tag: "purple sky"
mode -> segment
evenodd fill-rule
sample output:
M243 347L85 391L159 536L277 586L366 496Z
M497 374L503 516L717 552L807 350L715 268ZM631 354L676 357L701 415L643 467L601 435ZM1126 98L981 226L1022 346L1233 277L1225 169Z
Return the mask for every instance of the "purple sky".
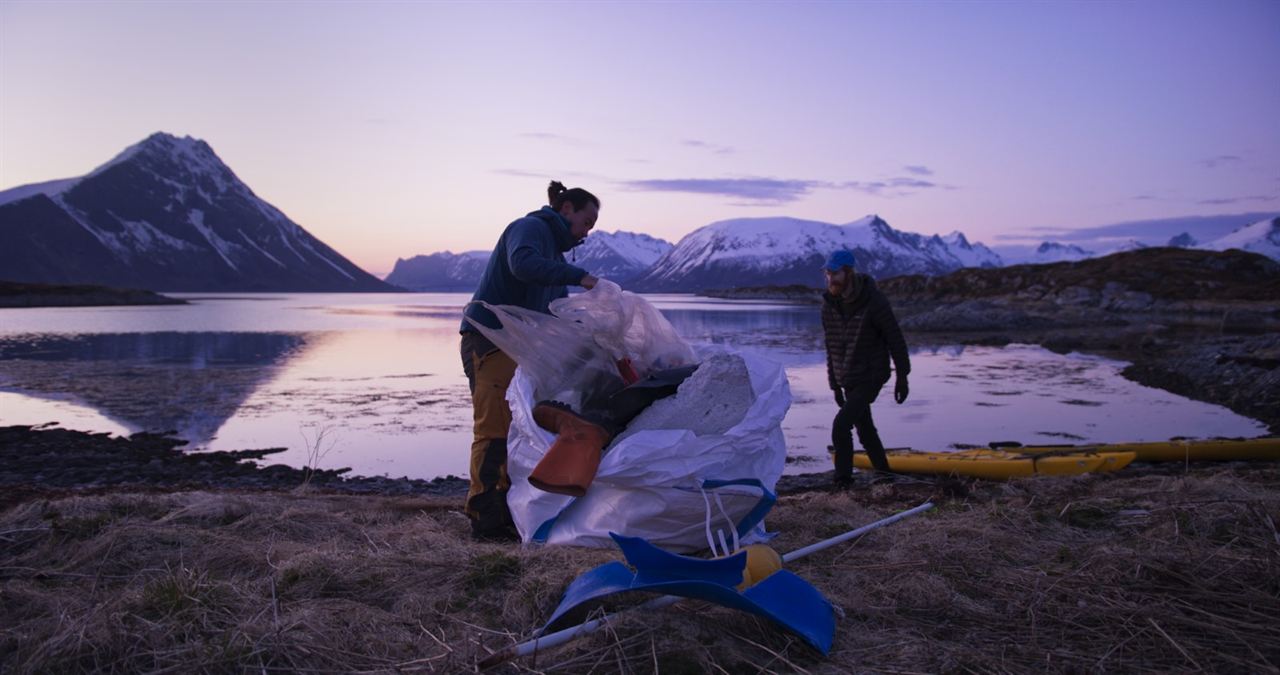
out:
M438 250L488 248L508 221L540 205L548 178L589 188L604 200L600 229L642 231L672 240L716 219L784 215L843 223L877 212L899 229L940 234L956 229L991 244L1139 219L1280 210L1280 2L949 3L683 3L5 2L0 5L0 188L82 174L156 130L202 138L261 196L371 272L386 273L396 258Z

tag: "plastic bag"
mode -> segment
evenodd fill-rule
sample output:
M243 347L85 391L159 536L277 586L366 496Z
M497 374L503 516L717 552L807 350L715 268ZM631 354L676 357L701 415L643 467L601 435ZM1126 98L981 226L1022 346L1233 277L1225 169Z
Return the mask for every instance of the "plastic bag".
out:
M498 318L503 328L495 330L469 319L472 325L516 362L532 380L537 400L558 400L578 410L584 400L603 399L625 386L618 364L621 359L629 359L641 378L651 370L693 363L693 352L659 311L638 295L624 291L615 283L601 278L592 290L551 302L549 314L514 306L482 304Z
M544 492L529 485L527 478L554 440L554 435L535 425L531 411L537 399L532 374L520 366L507 393L513 419L508 438L508 470L512 483L507 502L523 541L606 547L613 545L609 532L645 538L661 548L677 552L692 552L708 548L714 523L717 537L735 535L747 542L763 531L759 524L774 500L772 491L783 470L786 451L781 425L792 399L783 366L753 354L742 353L756 398L739 422L723 434L700 436L685 430L644 430L620 439L603 456L596 477L585 495L578 498Z
M642 378L651 370L672 368L693 363L694 357L692 349L678 334L666 318L651 304L636 294L624 291L615 283L601 278L594 289L584 293L556 300L551 303L550 310L556 316L582 325L592 336L596 344L605 349L615 361L629 358Z

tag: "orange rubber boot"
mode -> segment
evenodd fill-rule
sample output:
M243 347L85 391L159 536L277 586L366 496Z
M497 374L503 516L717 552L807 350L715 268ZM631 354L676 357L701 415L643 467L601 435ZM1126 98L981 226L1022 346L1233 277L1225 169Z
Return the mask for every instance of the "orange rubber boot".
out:
M533 413L534 421L542 428L557 434L557 438L529 476L530 484L544 491L578 497L583 496L595 476L599 466L603 449L611 439L610 434L602 427L584 419L562 404L554 402L543 402L534 407Z

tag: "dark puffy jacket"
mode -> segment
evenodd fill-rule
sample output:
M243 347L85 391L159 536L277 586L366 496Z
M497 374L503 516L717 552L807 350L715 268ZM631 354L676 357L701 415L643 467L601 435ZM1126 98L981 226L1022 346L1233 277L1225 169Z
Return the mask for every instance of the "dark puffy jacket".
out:
M588 271L566 263L563 253L580 243L573 239L567 222L548 205L513 222L505 229L491 255L481 280L472 300L497 305L513 305L546 313L552 300L567 296L567 286L579 284ZM463 315L495 329L502 327L493 313L478 304L469 304ZM477 332L474 327L464 318L459 332Z
M825 292L822 310L822 324L824 329L829 383L833 390L839 387L850 387L870 381L885 382L890 376L890 357L900 377L910 372L909 356L903 335L887 299L869 275L858 274L856 287L860 288L854 297L835 296Z

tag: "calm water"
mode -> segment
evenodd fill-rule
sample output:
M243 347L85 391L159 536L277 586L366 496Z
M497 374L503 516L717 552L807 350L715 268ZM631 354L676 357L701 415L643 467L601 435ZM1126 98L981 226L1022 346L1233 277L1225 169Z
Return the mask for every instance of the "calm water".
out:
M266 294L262 295L182 295L193 304L179 307L0 309L0 424L58 423L66 428L121 433L175 430L196 449L289 448L271 460L300 466L322 432L323 468L352 467L356 474L425 477L467 473L471 408L458 357L458 323L464 294L357 295L351 294ZM912 398L903 406L893 404L890 384L873 408L887 446L935 449L1000 440L1049 443L1161 440L1174 436L1259 435L1265 427L1228 410L1137 385L1118 376L1124 363L1091 356L1057 355L1032 345L1002 347L952 347L913 349ZM827 386L816 307L709 300L687 296L650 296L682 335L694 343L716 343L759 352L786 365L795 401L784 424L793 473L826 469L829 422L835 411Z

